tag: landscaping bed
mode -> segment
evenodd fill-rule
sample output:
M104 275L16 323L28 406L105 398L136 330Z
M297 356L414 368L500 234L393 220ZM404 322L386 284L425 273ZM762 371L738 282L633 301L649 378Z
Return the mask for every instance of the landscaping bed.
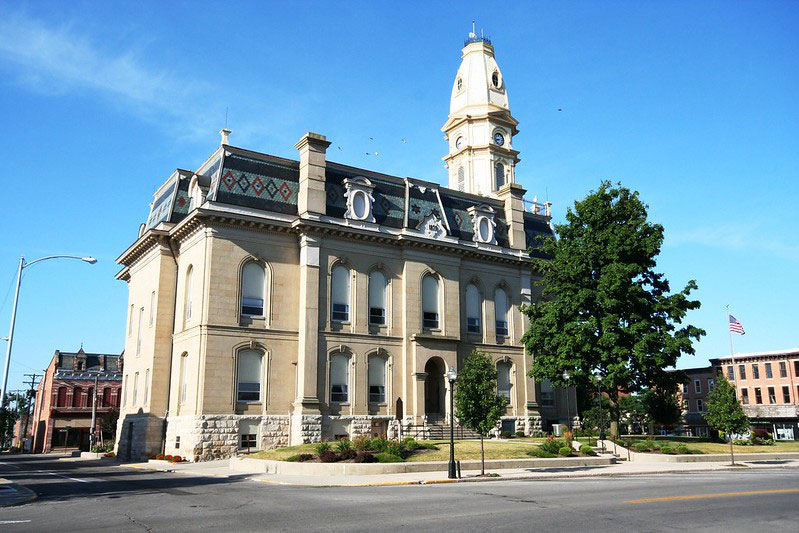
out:
M679 439L661 439L654 440L645 439L637 440L631 440L623 439L617 442L621 446L627 447L632 451L641 453L685 454L677 449L688 449L687 454L728 454L730 450L729 443L721 443L715 442ZM776 442L770 445L733 445L734 454L767 453L782 453L799 452L799 441L790 441L786 442ZM637 443L647 443L641 446L642 452L636 447ZM665 446L671 448L665 452L661 449Z

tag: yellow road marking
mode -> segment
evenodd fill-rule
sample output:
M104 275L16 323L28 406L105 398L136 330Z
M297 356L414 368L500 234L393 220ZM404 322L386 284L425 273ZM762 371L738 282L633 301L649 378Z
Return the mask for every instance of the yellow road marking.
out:
M748 491L724 493L706 494L693 495L656 498L632 500L625 501L625 503L632 504L639 504L676 501L707 499L745 496L756 495L774 494L795 493L799 493L799 488L794 489L777 489L757 491Z

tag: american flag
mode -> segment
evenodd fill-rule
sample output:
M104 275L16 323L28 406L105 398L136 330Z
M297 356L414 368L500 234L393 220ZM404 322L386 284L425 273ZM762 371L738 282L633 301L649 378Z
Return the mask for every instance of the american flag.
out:
M733 316L729 314L729 328L730 332L737 333L742 335L746 334L745 333L744 329L741 323Z

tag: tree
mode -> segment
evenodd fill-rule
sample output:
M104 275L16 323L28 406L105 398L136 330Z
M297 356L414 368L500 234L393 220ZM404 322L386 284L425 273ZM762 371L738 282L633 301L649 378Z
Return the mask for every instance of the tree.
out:
M713 389L709 392L704 417L708 424L716 430L724 432L730 442L731 465L734 465L733 435L747 431L750 427L750 422L736 396L736 388L721 374L717 380Z
M670 284L663 274L656 272L656 260L663 242L663 226L647 221L647 207L636 192L606 181L567 211L567 224L556 225L557 239L541 236L539 253L533 259L534 274L541 275L542 299L523 308L531 323L522 340L534 358L530 374L537 380L547 379L560 386L566 386L561 377L565 370L570 372L572 386L597 388L595 373L601 376L602 391L611 401L611 415L616 424L613 433L618 433L619 394L642 392L651 388L674 392L683 379L682 373L668 371L682 354L694 354L692 341L700 338L705 331L682 323L688 311L699 308L700 303L689 298L691 291L697 289L696 281L690 280L682 291L670 295Z
M507 404L507 399L497 394L497 369L488 354L475 350L469 356L462 371L460 372L454 398L455 414L459 422L476 433L480 434L481 450L481 475L485 475L484 438L497 424Z
M624 396L619 398L620 421L628 427L628 433L633 433L635 428L643 429L647 425L648 419L648 414L645 407L643 397L639 395L632 395L630 396Z
M678 423L682 414L676 395L672 392L654 389L646 392L642 399L644 408L650 420L654 423L660 424L664 426L672 426Z
M7 446L13 441L14 428L16 421L20 418L20 414L23 406L27 400L26 395L16 392L6 393L5 405L0 410L0 445Z

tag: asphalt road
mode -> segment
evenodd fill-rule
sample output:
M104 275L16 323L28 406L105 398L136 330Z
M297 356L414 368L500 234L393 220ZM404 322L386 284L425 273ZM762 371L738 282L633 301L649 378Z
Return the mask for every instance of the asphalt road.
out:
M419 486L327 488L284 486L248 481L244 477L218 478L138 470L89 462L60 461L52 457L0 456L0 475L35 491L40 499L23 506L0 508L0 528L4 531L90 531L106 529L117 531L188 531L205 529L217 531L318 530L440 530L446 527L458 531L494 530L573 531L754 531L799 531L799 469L746 470L710 473L543 481L506 481Z

